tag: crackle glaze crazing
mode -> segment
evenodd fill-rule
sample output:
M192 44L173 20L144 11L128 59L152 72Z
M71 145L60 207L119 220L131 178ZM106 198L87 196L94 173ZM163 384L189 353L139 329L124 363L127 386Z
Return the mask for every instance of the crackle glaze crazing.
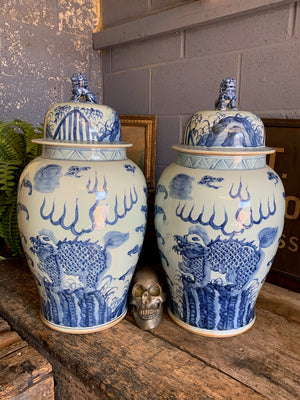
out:
M283 187L276 173L266 166L258 169L235 171L229 168L217 169L190 168L177 163L169 166L164 172L157 186L155 213L155 222L161 259L166 273L171 295L170 314L199 333L212 331L211 335L233 334L240 329L251 325L255 316L255 304L258 293L271 266L277 248L283 225L283 216L285 204Z
M41 299L42 319L54 329L74 333L92 332L113 325L125 315L128 291L141 249L145 231L147 190L144 176L136 164L126 158L126 150L122 141L118 115L108 107L91 104L78 105L70 103L65 103L51 109L46 118L45 138L39 141L44 144L43 156L36 159L26 167L20 179L18 199L18 222L24 250L30 267L36 280Z

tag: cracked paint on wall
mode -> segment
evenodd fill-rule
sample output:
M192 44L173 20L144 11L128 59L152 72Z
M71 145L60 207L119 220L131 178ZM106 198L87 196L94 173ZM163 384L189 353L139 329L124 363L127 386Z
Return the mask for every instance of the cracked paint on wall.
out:
M23 119L35 125L43 121L45 113L54 102L69 101L71 97L71 77L74 72L84 72L88 79L89 85L97 95L100 103L102 98L102 77L100 69L101 62L100 53L93 50L92 39L92 34L99 26L99 10L100 0L41 0L37 3L30 0L5 0L0 9L0 46L1 58L0 81L0 119L6 121L16 118Z
M98 20L96 2L93 0L59 0L59 8L62 8L63 10L59 12L59 31L69 32L75 34L79 32L85 32L88 27L93 31L93 28L98 25Z

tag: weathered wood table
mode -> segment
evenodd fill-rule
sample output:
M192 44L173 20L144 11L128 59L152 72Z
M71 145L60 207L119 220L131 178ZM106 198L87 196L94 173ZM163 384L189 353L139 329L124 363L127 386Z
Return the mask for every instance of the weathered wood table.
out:
M31 400L35 399L54 400L54 384L51 365L43 356L34 349L15 332L11 330L9 324L0 317L0 400Z
M257 310L257 319L253 327L242 335L230 338L217 339L198 336L175 325L166 314L158 328L150 332L145 332L136 327L130 316L108 330L96 333L83 335L74 335L53 331L43 324L39 317L39 302L34 281L24 262L18 258L0 262L0 314L27 342L51 362L56 384L56 399L88 399L166 399L170 400L183 399L260 399L285 400L300 399L300 326L299 321L300 295L268 284L262 292Z

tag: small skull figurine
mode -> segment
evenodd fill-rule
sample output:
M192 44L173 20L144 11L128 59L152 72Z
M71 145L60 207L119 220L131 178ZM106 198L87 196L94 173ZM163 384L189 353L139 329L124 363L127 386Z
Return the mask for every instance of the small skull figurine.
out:
M133 285L131 294L130 303L132 306L132 313L135 321L138 327L144 330L150 330L157 327L161 320L163 312L163 306L162 304L165 300L166 296L162 291L161 285L159 283L157 274L149 267L143 267L135 273L133 280Z

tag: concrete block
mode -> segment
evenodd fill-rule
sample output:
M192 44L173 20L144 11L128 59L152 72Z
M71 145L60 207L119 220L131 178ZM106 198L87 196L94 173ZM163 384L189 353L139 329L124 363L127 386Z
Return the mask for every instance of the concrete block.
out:
M209 109L214 109L215 100L218 96L219 86L222 79L229 76L236 78L238 75L238 54L228 54L228 55L204 57L197 59L186 59L165 65L152 68L152 113L158 115L190 114L200 110Z
M295 7L295 28L294 32L295 34L295 38L299 39L300 37L300 2L297 2L296 6Z
M102 51L101 51L102 69L103 74L112 72L111 67L111 48L109 48Z
M186 57L190 57L229 52L247 48L252 48L269 45L275 43L285 41L288 35L288 29L290 5L286 5L251 14L208 24L194 29L187 30L186 35Z
M170 8L179 6L185 4L190 3L194 0L152 0L151 3L151 10L156 10Z
M244 52L242 60L240 103L242 109L247 110L265 111L266 110L277 110L279 111L291 109L299 109L300 102L299 79L300 51L300 41L290 40L290 41L265 48L251 50Z
M103 28L106 28L110 26L116 25L127 20L146 15L148 8L148 0L102 0L101 3L102 20Z
M153 64L157 64L175 59L180 58L181 36L180 32L174 34L168 35L131 44L112 48L112 70L115 71L137 67Z
M176 151L172 150L171 146L179 143L181 136L181 130L180 117L176 116L171 117L162 117L158 118L157 129L157 149L156 164L166 166L171 163L176 159Z
M143 69L139 70L135 70L114 74L105 74L103 83L104 91L103 98L105 104L115 108L118 113L123 114L139 114L143 115L152 114L149 110L149 84L150 74L148 69Z

